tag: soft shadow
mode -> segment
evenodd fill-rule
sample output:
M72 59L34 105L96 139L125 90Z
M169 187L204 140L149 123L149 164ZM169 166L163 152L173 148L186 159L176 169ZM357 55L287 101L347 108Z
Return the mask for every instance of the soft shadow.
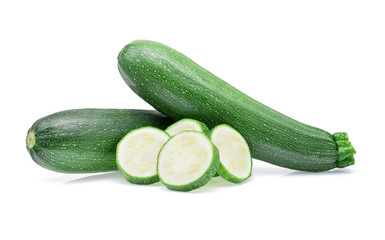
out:
M89 183L102 182L107 182L107 181L133 187L144 187L142 186L151 187L157 187L164 186L159 182L147 185L133 184L128 182L118 171L113 171L115 172L112 172L97 174L89 176L83 177L69 181L62 183L65 185Z
M229 182L219 176L217 177L213 177L212 180L211 178L207 184L197 189L189 191L190 192L178 191L173 191L174 193L185 194L192 194L196 193L196 194L212 192L220 190L221 188L230 187L236 186L244 183L244 182L236 184ZM162 190L164 191L168 191L168 192L172 190L170 190L162 184L158 182L157 184L159 184L162 186ZM245 181L245 182L249 181L249 179Z
M79 184L86 183L103 181L108 180L123 184L126 184L127 182L125 180L118 171L114 171L116 172L110 172L92 175L90 176L83 177L65 182L63 184L67 185L68 184Z
M327 176L344 175L348 175L354 173L354 171L350 169L336 169L327 171L319 172L313 172L295 171L290 173L283 176L281 177L288 177L307 176Z
M235 184L228 181L219 176L218 177L214 177L205 185L195 190L191 191L191 193L205 193L210 192L217 191L221 188L228 187L233 187ZM240 184L242 184L241 182ZM239 185L238 183L237 185Z
M270 177L283 176L292 173L293 170L277 166L272 165L270 166L255 166L254 164L253 168L252 177Z

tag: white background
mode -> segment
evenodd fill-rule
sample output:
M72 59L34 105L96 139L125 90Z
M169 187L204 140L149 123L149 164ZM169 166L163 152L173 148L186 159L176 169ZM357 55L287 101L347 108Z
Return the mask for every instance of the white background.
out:
M219 1L21 1L0 1L0 11L1 147L0 239L263 239L384 239L384 183L385 178L383 97L385 74L385 5L383 1ZM159 183L148 186L139 186L127 183L117 172L97 174L62 174L43 169L32 161L25 147L26 132L36 119L66 109L91 107L100 108L152 108L127 87L117 71L117 55L124 45L136 39L146 39L158 41L175 48L215 74L259 101L302 122L333 132L346 131L357 151L355 166L322 173L307 173L284 169L254 159L253 176L246 182L236 185L217 178L198 190L187 193L169 191Z

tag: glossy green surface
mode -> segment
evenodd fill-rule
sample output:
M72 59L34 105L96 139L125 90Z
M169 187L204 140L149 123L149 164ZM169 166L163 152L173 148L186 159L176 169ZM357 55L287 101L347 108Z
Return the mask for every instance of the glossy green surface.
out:
M27 136L27 149L34 161L41 166L54 171L72 173L84 173L110 171L117 170L116 159L116 147L119 141L130 131L137 128L147 126L152 126L164 129L169 125L173 123L173 121L157 111L151 110L98 109L75 109L55 113L37 120L29 130Z
M191 118L204 122L210 128L223 123L229 124L240 132L248 142L253 157L276 165L288 168L307 171L323 171L339 167L345 167L347 164L339 164L339 150L333 135L323 130L299 122L268 107L248 96L203 68L182 54L162 44L153 41L139 40L126 45L118 55L118 66L122 77L133 91L158 110L175 120L179 120L183 118ZM345 158L352 158L348 165L355 164L352 156L355 152L353 147Z

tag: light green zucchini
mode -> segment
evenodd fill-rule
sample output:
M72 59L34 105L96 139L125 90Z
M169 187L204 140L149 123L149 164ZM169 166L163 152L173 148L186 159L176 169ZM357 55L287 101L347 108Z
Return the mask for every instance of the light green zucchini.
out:
M299 122L268 107L248 96L214 75L174 49L153 41L139 40L126 45L121 51L118 57L118 67L122 77L134 92L159 111L176 121L185 118L195 119L204 123L210 128L223 123L234 127L245 139L249 145L252 157L283 167L306 171L324 171L338 167L342 168L354 164L354 157L355 151L347 137L346 133L331 134L323 130Z

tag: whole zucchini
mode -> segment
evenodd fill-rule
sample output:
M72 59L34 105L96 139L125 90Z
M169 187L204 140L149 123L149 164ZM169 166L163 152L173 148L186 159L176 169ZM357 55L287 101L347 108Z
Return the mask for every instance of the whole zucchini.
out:
M323 171L339 167L344 167L354 164L353 155L355 151L348 139L346 133L331 134L323 130L301 123L266 106L243 93L203 68L182 54L162 44L153 41L139 40L126 45L121 51L118 57L118 67L123 78L133 91L159 111L165 114L174 120L185 118L192 118L203 122L210 127L224 123L230 125L241 133L248 142L253 157L283 167L306 171Z
M116 147L120 140L130 131L140 127L151 126L163 129L173 123L173 121L155 110L136 110L114 109L78 109L59 112L42 118L36 121L29 130L26 141L28 150L33 160L42 167L58 172L75 173L84 173L110 171L117 170L116 159Z

